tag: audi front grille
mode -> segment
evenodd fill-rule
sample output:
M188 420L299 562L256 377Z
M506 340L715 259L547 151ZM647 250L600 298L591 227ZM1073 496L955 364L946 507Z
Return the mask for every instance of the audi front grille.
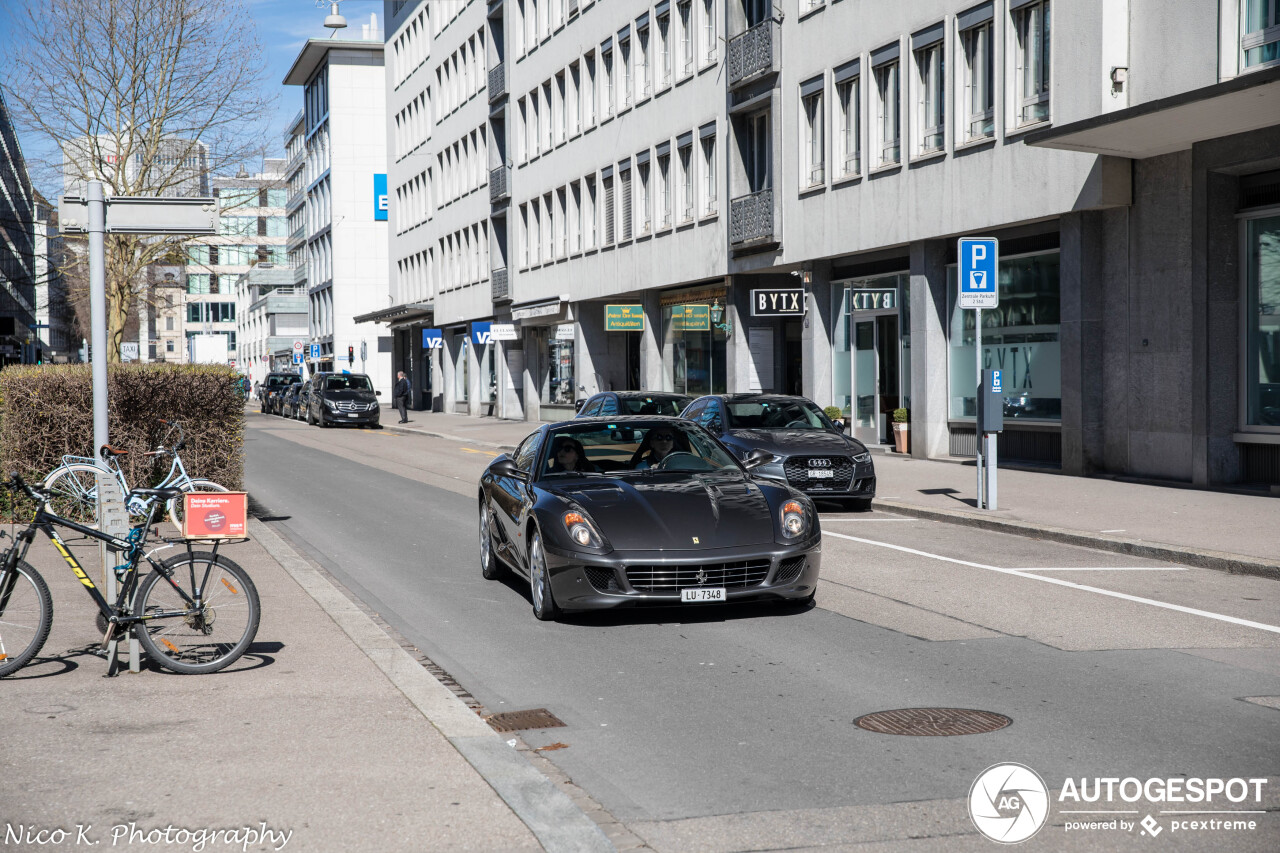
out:
M843 492L848 490L854 470L854 464L850 458L843 456L792 456L784 462L784 471L788 484L806 491L836 491ZM811 479L809 473L811 468L833 471L832 478Z

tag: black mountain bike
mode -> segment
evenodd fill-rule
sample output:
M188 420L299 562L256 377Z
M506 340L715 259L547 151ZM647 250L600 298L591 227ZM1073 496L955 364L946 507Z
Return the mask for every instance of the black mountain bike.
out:
M144 547L148 529L164 514L166 502L183 494L179 489L132 489L130 497L152 498L146 519L121 539L51 513L45 508L50 496L27 485L16 472L10 474L8 486L14 493L23 492L38 505L31 521L0 558L0 678L12 674L35 658L49 635L54 610L45 580L24 559L38 529L45 533L100 609L99 627L104 630L102 648L133 630L146 653L162 667L184 675L219 671L239 658L253 642L260 621L260 605L256 588L243 568L217 552L220 543L214 542L211 552L193 551L190 539L171 543L185 546L185 552L158 563ZM57 533L57 526L106 543L109 550L121 553L122 563L114 568L120 592L114 604L108 603ZM145 558L152 570L139 582L139 565Z

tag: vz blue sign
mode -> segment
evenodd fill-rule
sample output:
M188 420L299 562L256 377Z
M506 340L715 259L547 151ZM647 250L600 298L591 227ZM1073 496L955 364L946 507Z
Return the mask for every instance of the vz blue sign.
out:
M959 307L963 309L997 308L999 301L998 286L998 241L994 238L961 238L958 242L959 282Z
M491 322L472 322L471 329L474 343L479 346L483 346L488 345L491 341Z
M423 348L430 350L443 348L443 337L442 330L438 329L423 329Z

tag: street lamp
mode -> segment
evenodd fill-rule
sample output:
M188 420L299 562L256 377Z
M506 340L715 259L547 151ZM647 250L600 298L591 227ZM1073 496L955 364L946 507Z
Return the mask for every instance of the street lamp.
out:
M723 332L728 339L732 336L732 326L730 321L724 317L725 312L717 296L710 308L710 318L713 327ZM723 323L720 321L724 319Z
M346 28L348 24L344 16L340 14L339 6L339 2L330 2L330 13L325 19L324 26L334 30ZM325 5L325 0L317 0L317 6L321 8Z

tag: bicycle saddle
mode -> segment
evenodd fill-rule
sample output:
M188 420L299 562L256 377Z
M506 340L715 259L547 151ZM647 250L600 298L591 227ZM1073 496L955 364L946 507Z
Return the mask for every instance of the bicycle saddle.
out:
M135 488L130 490L130 495L136 495L146 497L154 497L166 501L172 498L177 498L185 493L181 488Z
M107 444L100 447L100 454L104 459L108 457L116 457L129 454L129 450Z

